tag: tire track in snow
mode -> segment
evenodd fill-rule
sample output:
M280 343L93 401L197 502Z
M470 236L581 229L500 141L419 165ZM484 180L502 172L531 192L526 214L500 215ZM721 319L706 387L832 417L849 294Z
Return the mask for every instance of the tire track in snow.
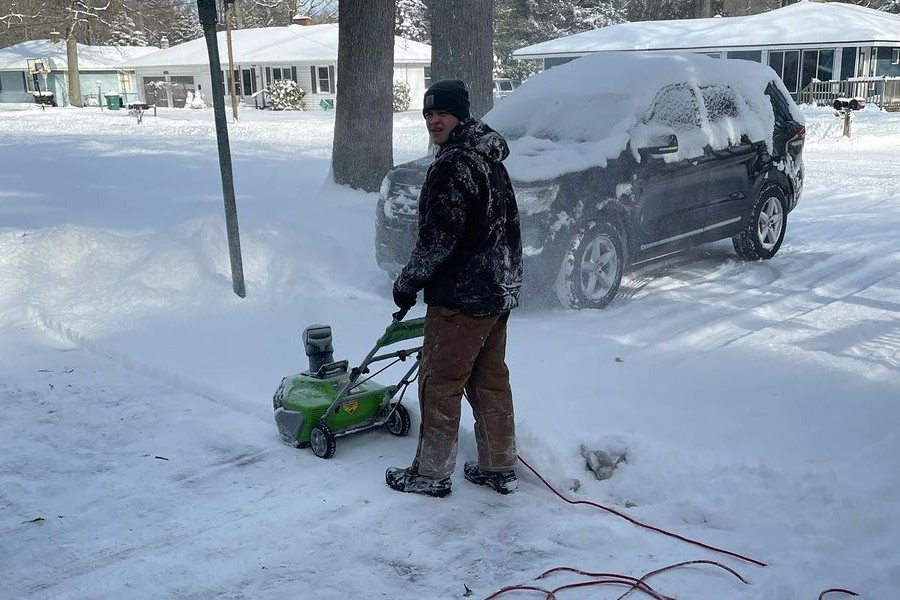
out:
M811 273L792 269L792 274L809 276L810 281L795 282L811 284L808 289L793 289L771 285L743 292L753 292L754 301L750 306L736 307L741 311L730 310L708 322L699 325L699 319L691 319L689 326L665 342L675 348L686 343L707 350L713 350L762 337L763 344L784 343L800 349L824 352L837 358L877 362L889 368L897 368L900 343L900 326L890 327L900 313L900 304L867 298L867 292L898 277L897 266L900 262L900 253L882 255L874 260L851 258L822 261ZM888 328L855 343L856 354L836 351L834 345L810 343L824 331L821 324L827 324L829 333L836 341L845 336L846 331L864 321L884 322ZM853 308L843 310L837 324L827 313L842 304ZM837 277L828 277L826 273L839 273ZM677 320L684 314L672 315ZM776 299L770 299L773 294L779 295ZM896 284L889 289L900 289ZM875 297L884 297L880 292Z

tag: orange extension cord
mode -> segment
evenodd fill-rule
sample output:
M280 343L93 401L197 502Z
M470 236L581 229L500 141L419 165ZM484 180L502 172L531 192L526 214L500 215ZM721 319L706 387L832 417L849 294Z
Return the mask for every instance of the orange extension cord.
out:
M557 572L569 572L593 578L589 580L566 584L552 589L547 589L534 584L523 584L504 587L483 599L491 600L511 591L534 591L543 593L546 600L557 600L556 593L564 590L591 586L606 585L628 586L628 589L616 600L621 600L634 591L640 591L657 600L675 600L655 590L646 583L649 578L666 571L687 566L700 564L711 565L725 570L745 584L750 583L736 571L718 562L706 560L693 560L670 565L650 572L639 578L613 573L592 573L569 567L556 567L548 570L537 576L535 580L543 579ZM635 525L711 551L729 556L762 567L768 566L764 562L738 553L706 544L641 522L618 511L591 501L569 499L551 484L519 454L518 459L553 493L568 504L577 505L588 505L613 514ZM828 593L841 593L852 596L859 596L856 592L841 588L831 588L820 593L817 600L823 600Z

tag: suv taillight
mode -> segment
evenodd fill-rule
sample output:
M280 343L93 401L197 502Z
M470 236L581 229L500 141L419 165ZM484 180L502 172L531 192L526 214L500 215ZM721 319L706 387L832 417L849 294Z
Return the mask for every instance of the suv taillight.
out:
M805 140L806 130L805 125L797 125L796 128L796 132L799 137L803 140Z

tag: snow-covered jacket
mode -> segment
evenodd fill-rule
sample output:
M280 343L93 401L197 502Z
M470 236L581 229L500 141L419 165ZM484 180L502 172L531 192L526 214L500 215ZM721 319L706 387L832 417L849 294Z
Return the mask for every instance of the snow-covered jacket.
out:
M458 310L471 316L482 316L515 308L518 304L522 278L522 257L520 225L515 195L507 172L502 162L510 152L504 137L480 121L467 118L455 128L446 143L442 145L429 169L419 197L418 238L409 261L398 277L396 285L399 290L411 294L423 289L425 303Z

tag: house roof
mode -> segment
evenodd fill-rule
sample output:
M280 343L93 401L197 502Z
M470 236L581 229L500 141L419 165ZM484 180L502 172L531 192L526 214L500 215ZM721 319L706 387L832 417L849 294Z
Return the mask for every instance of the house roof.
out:
M779 48L846 45L877 42L900 45L900 16L851 4L801 1L769 12L747 16L621 23L521 48L512 53L514 58L525 59L580 56L587 53L620 50L699 50Z
M338 51L338 24L321 24L307 26L293 25L288 26L232 30L233 62L241 64L269 64L307 62L336 62ZM135 66L156 67L205 65L209 63L205 39L197 39L161 50L141 58ZM395 36L394 62L405 64L429 64L431 57L431 46L422 43ZM220 58L223 62L228 58L225 32L218 32L217 36Z
M47 40L31 40L0 49L0 70L25 70L27 66L27 59L42 58L50 58L52 69L59 71L68 69L66 41L62 40L55 44ZM77 48L79 63L79 71L109 71L131 67L137 58L159 50L155 47L105 46L92 46L78 43Z

